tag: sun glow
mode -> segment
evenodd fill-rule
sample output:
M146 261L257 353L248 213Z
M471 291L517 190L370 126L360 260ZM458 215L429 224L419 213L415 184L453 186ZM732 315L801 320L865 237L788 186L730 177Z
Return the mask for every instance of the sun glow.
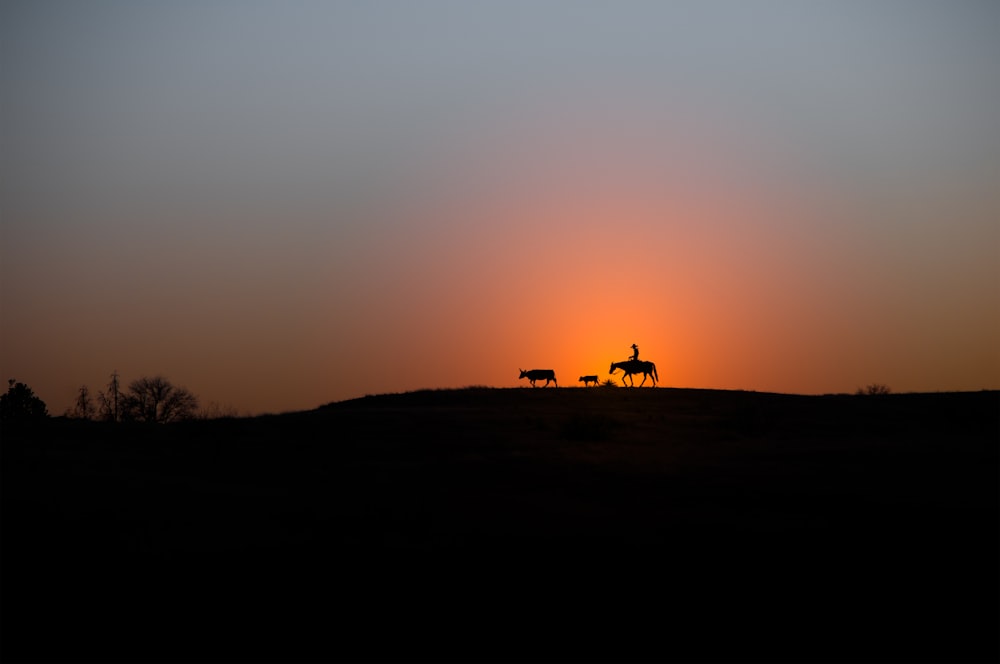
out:
M95 391L116 367L127 378L161 374L205 398L252 413L301 408L369 393L470 385L517 386L517 368L553 368L565 386L582 374L602 374L636 342L667 385L812 393L846 391L877 381L897 391L996 389L1000 368L998 156L995 9L983 2L919 12L906 22L865 6L819 3L702 9L700 3L643 3L623 12L616 3L533 7L530 21L510 3L451 3L387 13L375 3L317 3L277 13L178 2L154 11L91 11L72 4L36 12L21 2L0 21L9 66L0 69L7 94L0 250L3 316L0 370L27 383L58 413L70 405L81 383Z
M642 358L656 361L664 385L760 387L753 370L774 345L773 330L761 324L810 298L773 258L794 243L795 201L768 191L766 179L748 172L741 179L734 173L739 155L716 155L731 181L721 181L719 172L707 167L707 151L688 146L691 156L674 149L669 165L645 142L630 155L627 145L585 133L578 137L550 138L541 145L575 146L568 151L513 150L509 141L487 169L477 167L433 196L421 189L421 198L399 206L410 220L391 244L396 248L385 257L392 277L385 281L387 308L372 304L367 318L381 321L373 337L385 358L448 383L518 385L517 369L554 368L563 385L573 385L582 374L607 375L610 362L627 358L632 342L641 346ZM466 359L475 357L476 372L469 372ZM649 171L655 162L663 167L659 173ZM613 166L596 161L602 154Z

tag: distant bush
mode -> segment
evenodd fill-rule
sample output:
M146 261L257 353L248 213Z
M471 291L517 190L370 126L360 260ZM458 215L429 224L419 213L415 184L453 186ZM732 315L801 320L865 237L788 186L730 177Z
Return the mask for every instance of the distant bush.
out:
M618 387L617 383L612 379L608 378L601 382L600 385L607 388L614 388Z
M875 396L880 395L887 395L891 393L890 387L886 385L877 383L872 383L865 387L859 387L856 392L857 395Z
M206 405L201 407L194 415L195 419L209 420L222 419L232 419L241 417L240 412L234 407L230 405L222 405L215 402L210 402Z

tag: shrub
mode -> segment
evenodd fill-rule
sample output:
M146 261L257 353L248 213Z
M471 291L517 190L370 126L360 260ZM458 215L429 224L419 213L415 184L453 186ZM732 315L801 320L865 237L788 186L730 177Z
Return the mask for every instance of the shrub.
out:
M872 383L865 387L859 387L856 392L857 395L875 396L880 395L886 395L891 393L891 389L887 385L876 383Z

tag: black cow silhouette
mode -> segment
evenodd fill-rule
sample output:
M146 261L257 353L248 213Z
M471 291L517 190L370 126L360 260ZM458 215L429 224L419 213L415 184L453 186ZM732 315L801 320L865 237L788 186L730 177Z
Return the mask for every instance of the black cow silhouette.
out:
M653 387L655 387L658 379L656 368L654 363L650 361L632 360L618 362L612 362L608 373L613 374L616 369L621 369L625 372L622 381L625 386L625 377L629 378L632 387L634 387L634 381L632 374L642 373L644 377L640 384L640 388L649 376L653 378Z
M519 379L524 378L528 378L532 386L535 387L535 381L545 379L546 382L544 386L548 386L549 382L553 382L558 387L554 370L548 369L539 369L527 370L519 369L520 373Z
M586 376L580 376L579 381L584 383L586 387L592 381L596 386L599 381L598 375L588 375Z

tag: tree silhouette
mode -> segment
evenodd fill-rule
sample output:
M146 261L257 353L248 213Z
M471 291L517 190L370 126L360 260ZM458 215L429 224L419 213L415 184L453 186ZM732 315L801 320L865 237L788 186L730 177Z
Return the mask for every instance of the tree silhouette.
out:
M139 378L130 383L127 394L122 395L120 407L122 420L156 423L164 423L193 418L198 407L198 401L194 394L182 387L177 387L161 376Z
M73 407L67 410L66 415L73 418L90 420L94 418L96 410L87 385L82 385L78 391L78 395Z
M888 385L876 383L873 383L863 388L859 387L856 392L857 395L876 396L891 394L891 389Z
M48 416L46 404L39 398L32 391L26 384L18 382L13 379L8 379L9 387L7 392L0 396L0 420L7 421L28 421L41 419Z
M99 414L101 420L110 421L118 421L122 418L119 406L121 401L121 395L119 387L119 375L116 369L110 376L111 379L107 386L107 393L100 391L98 392Z

